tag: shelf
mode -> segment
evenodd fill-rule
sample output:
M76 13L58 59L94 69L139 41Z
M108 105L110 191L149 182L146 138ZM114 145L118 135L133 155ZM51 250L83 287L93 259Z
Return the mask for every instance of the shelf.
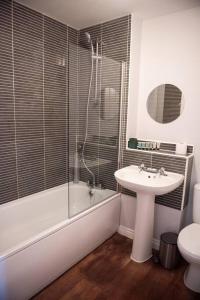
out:
M165 156L169 156L176 157L184 159L187 159L194 156L194 154L193 153L184 155L179 155L174 152L174 151L165 150L159 149L161 150L147 150L133 149L126 147L126 151L138 152L139 153L144 153L157 154Z

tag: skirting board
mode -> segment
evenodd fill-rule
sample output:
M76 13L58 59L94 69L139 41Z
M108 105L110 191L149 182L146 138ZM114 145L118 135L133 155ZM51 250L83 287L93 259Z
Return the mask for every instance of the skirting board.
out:
M133 230L122 225L120 225L118 229L118 233L129 238L134 240L134 230ZM152 245L153 249L159 250L160 240L156 239L153 239L152 241Z

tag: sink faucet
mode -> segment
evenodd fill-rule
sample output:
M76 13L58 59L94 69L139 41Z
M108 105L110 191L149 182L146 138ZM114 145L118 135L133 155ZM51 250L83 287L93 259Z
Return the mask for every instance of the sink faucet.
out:
M154 168L149 167L145 167L145 165L143 163L139 166L138 167L140 172L144 171L152 173L158 173L158 170Z
M166 171L165 173L165 169L166 168L162 167L159 169L147 167L146 168L143 162L139 167L138 165L139 171L140 172L144 171L156 174L159 174L163 176L167 176Z
M143 162L140 166L138 166L140 172L146 170L146 168Z
M165 168L163 167L161 167L158 171L159 174L164 176L168 176L167 175L165 171Z

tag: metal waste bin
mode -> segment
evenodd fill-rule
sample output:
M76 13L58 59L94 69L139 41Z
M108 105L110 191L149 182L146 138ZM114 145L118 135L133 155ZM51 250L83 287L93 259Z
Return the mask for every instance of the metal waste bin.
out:
M161 235L160 244L159 255L159 259L162 266L167 269L172 269L176 267L179 262L180 258L180 254L177 245L177 240L178 236L176 233L170 232L166 232Z

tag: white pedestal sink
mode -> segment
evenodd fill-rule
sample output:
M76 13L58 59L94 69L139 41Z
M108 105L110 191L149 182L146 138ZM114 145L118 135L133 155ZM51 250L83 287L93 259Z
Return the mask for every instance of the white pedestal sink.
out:
M115 172L115 177L118 183L124 187L128 189L137 193L137 202L136 217L134 239L132 251L131 255L131 259L137 262L141 263L149 259L152 255L152 241L153 237L154 217L155 195L160 195L171 192L179 186L180 186L184 179L183 175L170 172L166 172L164 176L158 173L154 173L139 170L138 166L132 165L121 169Z

